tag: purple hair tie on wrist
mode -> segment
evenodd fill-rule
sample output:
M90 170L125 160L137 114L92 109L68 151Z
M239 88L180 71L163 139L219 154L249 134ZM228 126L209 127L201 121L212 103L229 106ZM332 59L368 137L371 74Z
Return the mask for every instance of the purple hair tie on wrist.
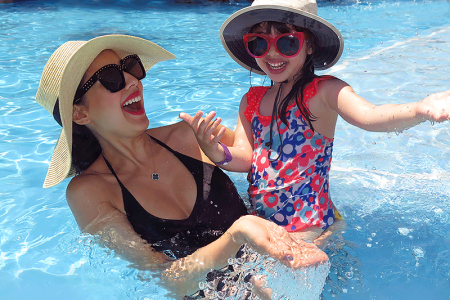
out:
M221 145L225 153L225 157L223 161L219 162L215 162L216 165L227 165L233 158L227 146L219 141L218 143Z

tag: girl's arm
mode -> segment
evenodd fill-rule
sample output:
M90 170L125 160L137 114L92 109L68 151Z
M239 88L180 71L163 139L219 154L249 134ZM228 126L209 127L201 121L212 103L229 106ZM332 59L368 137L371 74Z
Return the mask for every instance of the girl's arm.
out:
M204 112L198 111L193 117L185 113L180 113L179 117L189 124L193 131L202 150L209 158L212 162L220 162L224 160L226 155L223 145L218 143L225 133L225 127L220 128L221 118L216 118L213 122L216 112L211 112L204 118L202 118ZM253 141L250 122L245 117L244 112L247 105L246 95L244 95L240 104L238 121L234 137L233 147L227 147L233 159L227 165L217 165L226 170L238 172L248 172L251 168L251 164L253 148Z
M330 80L323 83L327 103L333 109L345 120L349 123L368 131L385 132L390 132L394 131L399 132L412 127L427 120L437 122L441 122L450 119L450 91L433 94L418 102L403 104L393 104L375 105L358 96L350 86L341 80Z

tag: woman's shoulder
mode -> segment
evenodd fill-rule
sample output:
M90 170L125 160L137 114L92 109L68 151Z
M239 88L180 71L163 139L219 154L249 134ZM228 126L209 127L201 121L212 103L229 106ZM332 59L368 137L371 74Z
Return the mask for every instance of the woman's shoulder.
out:
M96 218L99 216L101 206L102 207L106 207L113 208L112 201L120 193L114 185L103 176L94 172L90 172L89 169L72 178L66 189L66 198L69 206L80 228L84 229L89 224Z
M98 172L92 169L93 166L91 166L82 173L72 178L68 185L66 190L66 194L68 202L70 202L76 199L77 203L81 199L89 201L95 201L98 199L104 198L104 193L111 193L114 191L110 188L113 186L110 181L105 178L107 176L114 176L110 173L102 172Z
M146 133L168 145L170 148L176 147L179 145L190 144L194 141L196 144L196 140L192 130L188 124L182 121L169 125L147 129Z
M157 139L165 144L172 149L176 151L195 158L200 160L199 151L199 146L196 138L191 127L185 121L181 121L170 125L154 128L148 129L146 133Z

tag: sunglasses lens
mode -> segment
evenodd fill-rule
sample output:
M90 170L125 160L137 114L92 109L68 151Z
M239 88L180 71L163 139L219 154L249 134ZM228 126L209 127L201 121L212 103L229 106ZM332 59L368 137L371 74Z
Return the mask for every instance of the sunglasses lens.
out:
M297 54L299 50L300 43L298 38L296 36L292 35L287 35L279 38L277 42L277 46L278 50L282 55L287 56L293 56Z
M268 48L268 43L264 38L256 36L256 37L251 38L247 43L247 47L250 54L256 57L260 57L264 55L267 52Z
M109 91L113 93L117 92L124 88L125 86L125 78L124 80L123 73L116 67L111 67L104 69L99 75L99 80L104 87Z
M145 78L146 74L144 67L138 59L134 57L127 57L123 62L124 71L130 74L139 80Z

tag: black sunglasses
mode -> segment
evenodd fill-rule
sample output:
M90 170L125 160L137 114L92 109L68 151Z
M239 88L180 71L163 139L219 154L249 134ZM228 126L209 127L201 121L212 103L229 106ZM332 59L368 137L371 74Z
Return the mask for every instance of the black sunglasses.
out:
M135 77L136 79L141 80L145 78L146 72L144 67L138 55L134 54L125 57L121 60L120 65L112 64L104 66L97 71L93 75L83 86L78 89L75 95L74 103L78 103L82 96L98 81L110 92L113 93L117 92L123 89L126 85L125 78L123 72L126 72Z

